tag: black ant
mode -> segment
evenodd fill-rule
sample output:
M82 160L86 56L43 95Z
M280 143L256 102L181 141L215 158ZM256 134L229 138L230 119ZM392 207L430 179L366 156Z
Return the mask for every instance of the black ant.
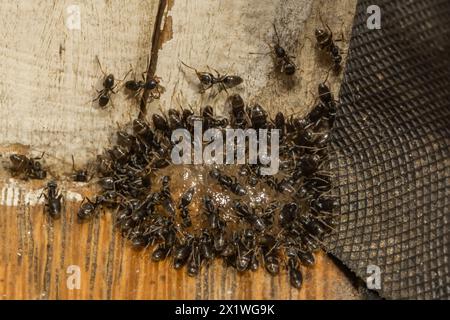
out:
M171 180L169 176L163 176L162 181L162 185L160 193L162 198L162 203L164 208L172 217L175 216L175 207L173 201L169 184Z
M215 76L210 72L200 72L196 69L186 64L182 61L180 61L183 65L195 71L196 74L202 86L200 93L204 93L204 92L212 87L217 84L221 90L225 90L227 93L227 88L232 88L242 83L243 79L239 76L235 75L220 75L218 71L213 69L216 72L217 76Z
M266 230L266 224L263 218L257 215L255 210L254 208L250 208L245 204L241 203L240 201L236 201L234 204L234 208L237 212L238 216L243 218L255 228L258 232L262 232Z
M78 182L86 182L90 180L89 174L87 169L75 169L75 164L74 157L72 154L72 167L73 173L72 175L73 181Z
M330 68L324 81L319 83L317 92L318 92L319 103L317 103L307 116L306 120L316 128L319 122L322 118L326 118L328 121L330 129L332 127L335 119L336 111L336 102L331 91L329 87L326 83L330 72L333 68Z
M181 201L178 207L181 211L181 216L183 220L183 225L186 227L190 227L192 224L189 214L188 206L192 201L195 190L195 188L191 187L184 193L183 194L181 198Z
M293 56L289 55L286 51L280 44L280 38L277 31L275 24L273 26L276 38L276 42L273 46L268 43L269 47L273 49L273 52L277 61L276 66L280 71L280 72L285 74L291 77L295 72L297 68L296 64L291 60L296 58ZM270 53L262 53L264 56ZM258 53L250 53L253 54L260 54Z
M115 84L115 78L113 74L106 74L103 69L99 59L96 55L96 59L99 65L100 69L104 76L103 83L102 82L103 88L104 89L98 90L97 89L98 96L92 101L94 102L98 100L99 104L100 107L104 108L108 104L110 100L111 94L115 94L117 93L113 90L117 87L117 84ZM131 70L130 70L120 82L124 80L127 76Z
M77 214L78 220L79 222L87 220L94 216L96 212L98 207L101 203L101 197L96 197L95 201L91 201L89 198L85 197L82 202L80 206L79 210ZM87 202L84 201L87 200Z
M199 241L199 247L201 258L206 260L210 260L214 258L214 243L213 238L209 232L208 229L203 229Z
M280 39L276 29L275 24L273 24L274 31L277 39L277 43L275 44L273 48L276 56L278 60L278 66L280 66L280 69L281 73L285 73L285 74L290 76L294 74L296 70L296 65L290 60L295 58L295 56L289 56L286 52L284 48L280 46Z
M289 276L290 284L295 288L299 289L302 285L303 281L303 277L301 272L299 268L298 262L296 258L297 257L290 257L288 260L288 264Z
M39 157L29 158L23 155L18 154L14 154L10 156L10 160L12 164L11 170L14 175L22 175L26 179L30 178L33 179L39 179L41 180L46 178L47 172L43 169L41 163L38 161L43 158L45 152Z
M246 189L237 182L237 178L235 177L231 177L224 174L220 173L220 171L216 169L214 169L210 171L210 176L218 181L221 186L228 189L236 195L241 196L243 196L247 194L247 193Z
M333 40L333 34L328 24L324 24L321 15L320 20L324 27L325 25L328 30L321 28L316 28L315 32L315 36L319 49L325 51L331 56L334 66L333 66L336 71L339 71L341 67L342 57L340 52L340 48L335 44L335 41L342 41L340 40Z
M188 236L186 240L185 240L179 245L174 249L173 258L173 266L175 269L179 269L185 265L186 264L191 252L192 248L193 237L192 236Z
M49 182L39 198L43 195L44 196L46 200L45 207L47 212L53 219L57 219L59 218L61 214L61 210L62 206L61 201L63 199L63 195L58 191L56 182L52 180L52 181ZM47 194L44 193L45 190L47 190Z
M160 87L161 89L160 82L161 78L156 76L152 76L146 75L146 71L141 74L142 80L137 81L136 79L130 80L125 83L125 87L129 90L135 93L135 97L139 95L142 90L148 90L150 93L150 97L154 99L159 99L161 94ZM155 89L156 95L154 92Z
M229 96L226 103L230 108L231 114L232 115L231 124L235 127L242 128L246 127L249 121L248 120L248 116L246 113L245 107L245 103L241 96L239 94L236 94Z
M209 195L205 195L203 199L204 205L204 212L203 212L206 217L206 220L209 227L214 231L222 229L224 226L224 222L220 217L219 210L215 205L213 200Z

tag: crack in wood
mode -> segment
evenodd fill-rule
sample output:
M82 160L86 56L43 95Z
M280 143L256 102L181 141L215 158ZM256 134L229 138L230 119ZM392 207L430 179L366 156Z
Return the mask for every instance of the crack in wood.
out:
M162 22L165 10L168 4L168 0L159 0L158 10L157 13L153 31L151 45L151 50L146 79L154 76L156 71L157 64L158 58L158 54L160 47L160 41L162 30ZM145 89L143 93L142 98L140 104L140 112L138 117L141 118L145 117L147 109L146 110L147 102L151 90Z

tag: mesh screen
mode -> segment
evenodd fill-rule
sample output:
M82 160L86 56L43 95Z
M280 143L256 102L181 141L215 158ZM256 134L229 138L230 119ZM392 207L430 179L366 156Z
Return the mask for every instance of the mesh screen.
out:
M381 288L377 291L385 298L449 299L450 295L449 186L450 169L449 152L450 128L450 6L449 0L393 1L359 0L357 7L343 83L340 94L340 105L335 124L331 146L332 161L331 170L336 177L336 186L340 201L340 221L335 232L327 239L327 248L361 278L366 280L368 265L377 265L381 271ZM381 9L381 30L368 30L366 23L368 17L367 6L377 4Z

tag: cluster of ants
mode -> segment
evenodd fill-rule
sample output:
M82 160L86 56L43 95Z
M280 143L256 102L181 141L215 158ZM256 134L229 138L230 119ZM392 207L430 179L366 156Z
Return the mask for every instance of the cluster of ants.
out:
M135 119L128 130L116 131L116 144L96 158L96 172L101 192L91 199L85 196L77 214L78 220L82 222L98 216L101 208L111 209L114 213L114 222L121 234L136 248L154 247L151 258L154 262L170 258L175 269L185 266L190 277L197 275L202 265L210 262L215 258L222 258L225 263L241 272L258 269L261 263L272 276L278 274L283 264L288 270L290 282L293 287L300 288L303 280L300 265L310 266L315 263L314 252L320 248L324 236L334 229L335 219L333 212L336 202L332 194L331 178L326 169L328 162L327 146L336 111L336 103L325 81L318 86L318 102L306 117L286 116L280 111L272 120L263 107L257 104L248 107L240 95L229 95L226 102L229 117L216 117L212 106L205 106L198 114L190 109L171 109L164 115L153 114L151 123L141 118ZM193 121L202 121L203 128L280 129L280 171L277 177L261 175L262 163L239 165L237 176L217 167L206 167L208 177L221 188L222 193L231 195L227 210L206 191L201 195L195 186L183 191L178 201L173 196L170 175L164 175L156 179L159 171L171 167L171 132L182 127L193 133ZM23 155L14 154L10 156L12 174L27 179L45 179L47 175L38 158L29 158ZM203 92L215 85L225 91L243 82L242 77L201 72L183 63L187 67L195 70ZM54 219L61 215L63 197L54 181L49 181L44 191L46 212ZM335 70L339 69L342 58L329 30L317 29L315 35L319 48L329 53ZM297 68L291 57L280 44L277 32L274 25L277 42L272 48L278 70L288 76L292 76ZM136 94L148 90L152 98L159 98L159 77L146 77L142 81L130 80L125 82L125 87ZM114 75L104 75L103 88L95 99L102 108L107 105L116 86ZM251 188L270 189L274 197L257 209L246 199ZM90 180L88 169L74 171L73 180L84 183ZM198 197L201 205L192 210L194 197Z

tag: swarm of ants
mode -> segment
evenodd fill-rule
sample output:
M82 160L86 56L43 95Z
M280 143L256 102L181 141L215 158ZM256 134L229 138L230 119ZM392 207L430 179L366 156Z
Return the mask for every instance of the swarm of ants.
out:
M287 269L291 285L299 289L303 282L301 267L315 264L314 252L320 249L324 236L334 230L336 200L333 196L331 178L327 170L328 162L327 146L336 111L336 103L325 81L318 86L318 101L307 117L287 116L280 112L272 119L263 107L257 104L247 105L239 94L228 95L226 103L230 115L223 117L214 116L214 107L206 106L197 113L190 109L169 109L165 115L153 114L151 122L139 118L134 120L127 129L116 131L116 144L97 157L96 172L101 192L92 198L85 197L77 214L80 223L99 216L102 208L114 211L114 223L121 234L137 249L152 247L151 260L156 261L170 259L175 270L185 266L190 277L197 275L202 267L216 258L222 259L225 264L241 272L257 270L261 264L272 275L278 274L283 266ZM262 163L238 165L230 169L225 166L202 166L204 182L209 186L192 185L175 196L175 175L170 175L174 166L171 161L171 150L174 144L170 137L173 130L183 128L192 133L194 121L202 121L203 128L280 129L280 172L275 176L261 175ZM15 154L10 156L12 173L28 179L45 179L47 175L38 159ZM199 80L202 92L215 86L226 91L242 83L243 79L236 75L223 75L200 71L182 62L184 66L194 70ZM278 71L292 77L297 67L292 56L282 47L274 25L277 42L271 46ZM160 77L145 77L143 72L142 80L127 80L124 87L135 95L148 89L151 98L159 99ZM63 199L55 181L50 181L45 189L46 211L53 219L60 216ZM335 71L340 66L341 60L338 47L334 44L331 32L319 29L315 33L319 48L330 53ZM100 66L104 75L103 88L95 99L103 109L108 104L117 84L112 74L106 74ZM91 179L87 170L74 170L74 181L85 182ZM265 201L253 201L252 195L264 189Z

